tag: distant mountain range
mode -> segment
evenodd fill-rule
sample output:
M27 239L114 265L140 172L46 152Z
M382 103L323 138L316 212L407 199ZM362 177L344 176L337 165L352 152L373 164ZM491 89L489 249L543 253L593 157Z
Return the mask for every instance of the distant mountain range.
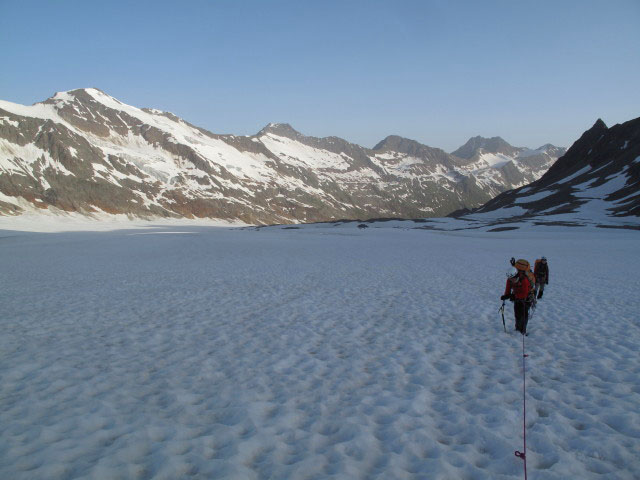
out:
M542 177L529 185L505 192L471 212L465 211L455 212L453 216L472 221L492 218L495 225L499 224L529 221L540 224L557 224L611 226L611 220L617 220L621 226L634 217L640 217L640 117L608 128L602 120L597 120ZM632 223L637 224L637 218Z
M500 138L475 137L451 154L399 136L388 136L371 150L336 137L318 138L303 135L287 124L270 124L253 136L220 135L207 131L166 112L129 106L99 90L91 88L59 93L43 102L28 107L0 100L0 215L14 215L33 210L59 210L90 215L102 212L142 217L203 217L236 220L256 224L306 222L384 217L422 218L444 216L458 209L479 207L500 193L538 180L566 150L549 144L534 150L512 146Z

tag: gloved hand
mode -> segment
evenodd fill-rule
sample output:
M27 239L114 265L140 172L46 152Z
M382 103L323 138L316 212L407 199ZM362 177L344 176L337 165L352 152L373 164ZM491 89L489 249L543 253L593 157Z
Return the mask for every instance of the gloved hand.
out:
M503 301L507 300L510 296L511 295L503 295L499 298Z

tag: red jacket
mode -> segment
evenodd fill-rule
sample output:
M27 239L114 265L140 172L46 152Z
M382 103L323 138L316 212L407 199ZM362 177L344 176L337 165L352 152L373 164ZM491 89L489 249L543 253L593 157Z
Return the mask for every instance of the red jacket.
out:
M519 276L507 279L505 291L504 295L510 295L513 291L516 299L522 300L526 299L529 294L530 288L530 283L526 275Z

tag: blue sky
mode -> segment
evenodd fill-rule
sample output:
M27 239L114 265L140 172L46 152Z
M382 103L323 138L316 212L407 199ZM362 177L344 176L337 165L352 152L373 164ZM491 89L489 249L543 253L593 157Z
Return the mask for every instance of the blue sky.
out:
M167 110L216 133L253 134L269 122L287 122L308 136L338 136L370 148L387 135L398 134L451 152L472 136L501 136L515 146L537 147L548 142L567 147L600 117L610 126L640 116L640 2L636 0L576 1L263 1L20 1L0 0L0 99L28 105L49 98L54 92L94 86L130 105Z

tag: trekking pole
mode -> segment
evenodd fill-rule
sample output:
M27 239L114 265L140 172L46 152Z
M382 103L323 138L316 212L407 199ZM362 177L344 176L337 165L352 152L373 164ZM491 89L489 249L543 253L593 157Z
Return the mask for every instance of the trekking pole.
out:
M504 299L500 308L499 309L500 314L501 312L503 326L505 333L506 331L506 329L504 315L505 302Z

